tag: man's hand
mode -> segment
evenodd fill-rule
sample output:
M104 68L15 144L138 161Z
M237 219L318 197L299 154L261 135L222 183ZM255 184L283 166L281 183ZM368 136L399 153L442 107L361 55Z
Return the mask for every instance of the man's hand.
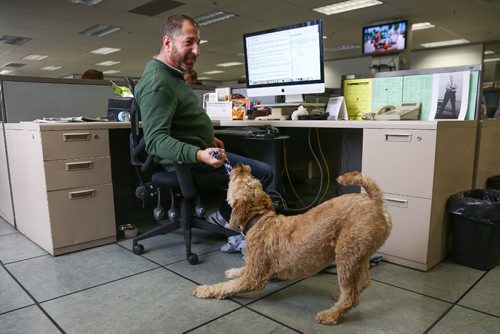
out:
M211 166L215 168L222 166L227 157L225 153L224 149L211 147L213 148L208 148L204 150L198 150L197 153L196 157L198 161L206 164ZM220 155L217 159L212 152L215 152L213 151L218 151Z
M219 148L224 149L224 145L223 141L215 137L214 138L213 146Z

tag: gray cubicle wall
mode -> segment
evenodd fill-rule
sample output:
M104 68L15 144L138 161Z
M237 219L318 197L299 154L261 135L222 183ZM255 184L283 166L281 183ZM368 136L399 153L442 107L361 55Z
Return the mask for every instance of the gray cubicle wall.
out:
M49 117L64 117L79 116L94 117L105 116L107 112L108 97L116 96L106 81L67 79L34 78L18 77L4 77L0 76L3 88L3 105L4 107L2 121L12 123L12 122L29 121L40 118Z

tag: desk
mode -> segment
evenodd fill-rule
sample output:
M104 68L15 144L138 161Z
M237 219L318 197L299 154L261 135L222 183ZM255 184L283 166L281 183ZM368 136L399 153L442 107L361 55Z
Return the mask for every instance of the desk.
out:
M422 270L428 270L446 257L448 246L448 233L446 204L448 197L457 192L469 189L473 186L474 158L476 147L476 136L477 122L473 121L268 121L264 123L281 128L296 127L326 128L334 130L353 130L362 131L362 136L347 149L357 149L354 153L342 150L340 160L347 156L362 161L354 161L352 165L361 167L361 171L375 180L384 192L384 200L393 220L393 229L389 238L379 251L387 261ZM261 121L221 121L220 126L253 126L262 125ZM343 173L351 170L348 165L339 171Z
M215 126L255 126L267 124L282 128L324 128L330 131L362 131L362 138L354 144L360 152L357 159L362 171L376 180L384 192L384 198L393 220L393 232L380 251L386 260L416 269L427 270L444 259L447 254L447 221L446 202L449 196L472 187L476 144L477 122L471 121L260 121L214 121ZM109 159L108 130L129 128L128 124L111 122L97 123L35 124L36 123L5 123L7 143L9 155L14 204L18 229L53 254L89 247L115 240L115 218L113 209L111 178L109 167L105 161ZM66 205L57 199L52 201L50 193L59 191L50 187L48 160L68 160L55 145L45 145L45 136L54 133L62 134L67 131L79 133L90 132L90 138L95 138L93 131L98 131L97 139L105 149L99 155L104 162L102 172L105 176L98 183L111 190L97 201L97 189L94 197L88 200L90 204L74 209L73 215L61 218L64 224L58 223L54 212ZM66 246L53 238L57 230L63 230L66 235L71 235ZM94 235L86 240L77 240L75 231L93 230ZM94 177L86 176L78 187L99 185ZM96 212L95 216L80 218L75 212ZM90 149L81 158L97 157ZM72 184L63 187L65 191L76 185ZM85 226L90 220L93 226ZM348 171L348 167L340 172Z

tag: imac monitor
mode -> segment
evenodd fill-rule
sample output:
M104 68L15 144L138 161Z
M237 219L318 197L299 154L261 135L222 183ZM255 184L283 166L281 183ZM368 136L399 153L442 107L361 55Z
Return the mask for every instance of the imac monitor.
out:
M272 96L285 95L285 102L302 102L302 94L317 93L324 93L323 35L321 19L298 24L291 25L243 35L247 91L248 97Z
M363 43L363 55L380 55L404 51L407 45L407 35L408 21L405 20L365 27L362 29Z

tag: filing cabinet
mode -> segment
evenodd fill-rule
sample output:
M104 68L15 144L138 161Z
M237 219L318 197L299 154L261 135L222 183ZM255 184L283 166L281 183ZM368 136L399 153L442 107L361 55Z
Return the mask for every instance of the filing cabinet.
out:
M428 270L441 261L447 256L448 229L447 220L448 216L446 208L447 199L454 193L470 189L473 183L474 156L476 141L476 122L443 122L411 122L406 129L399 122L399 127L373 128L366 127L363 131L362 171L376 181L384 193L384 201L393 221L393 228L388 239L379 251L388 261L421 270Z
M62 123L44 123L23 122L15 124L6 124L6 129L15 215L18 230L51 254L56 255L96 246L116 241L116 233L108 134L108 130L91 123L80 124Z
M9 172L7 162L7 156L5 148L4 133L3 125L0 121L0 195L0 216L8 223L14 226L14 215L13 210L11 193Z

